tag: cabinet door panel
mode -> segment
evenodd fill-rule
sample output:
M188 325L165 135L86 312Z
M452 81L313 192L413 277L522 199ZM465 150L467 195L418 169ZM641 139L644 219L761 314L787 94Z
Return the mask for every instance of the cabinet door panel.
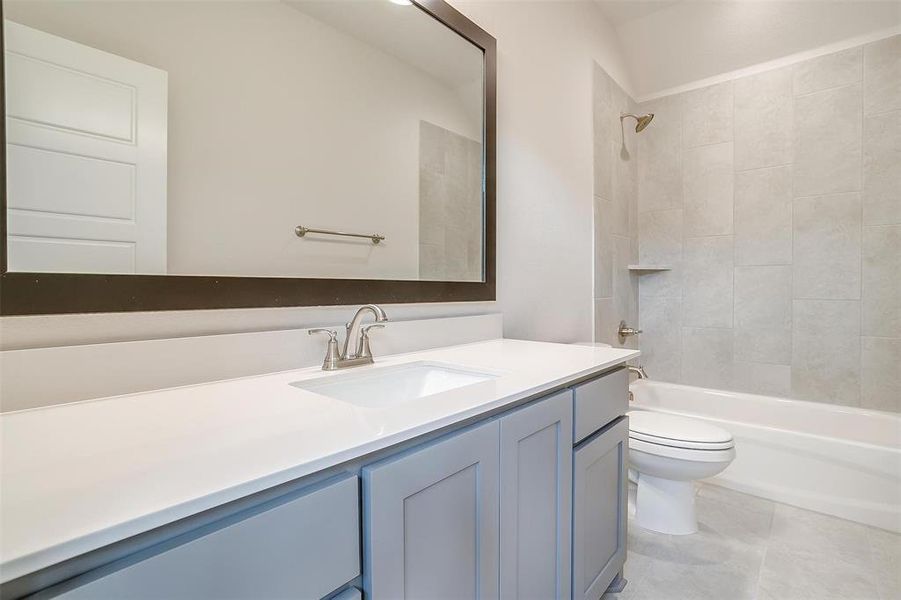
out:
M628 449L628 420L623 418L610 428L589 439L576 449L574 459L573 568L573 599L597 600L624 565L626 550L626 523L627 511L626 460Z
M364 496L364 589L368 599L441 598L460 600L471 598L496 598L498 593L498 444L499 426L496 420L441 440L423 448L363 468Z
M500 592L502 598L568 599L570 595L572 445L572 392L568 390L501 418L501 543Z

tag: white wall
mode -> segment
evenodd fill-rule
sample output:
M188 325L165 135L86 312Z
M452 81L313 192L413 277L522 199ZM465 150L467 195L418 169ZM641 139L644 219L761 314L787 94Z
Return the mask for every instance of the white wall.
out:
M504 314L504 333L509 337L558 341L588 340L592 332L592 61L599 63L624 89L631 89L614 33L592 2L476 2L454 1L454 5L498 39L498 303L423 304L387 307L392 319L478 313L500 309ZM340 321L350 313L348 308L300 308L3 318L0 347L11 348L286 328Z
M169 84L168 189L168 272L173 274L414 279L418 278L419 128L422 119L469 137L481 138L480 106L470 111L455 89L415 67L335 29L282 2L111 2L46 0L41 2L6 2L5 17L53 34L167 71ZM388 238L381 244L310 236L300 241L293 232L297 224L348 231L379 232ZM460 60L472 59L472 73L480 74L477 49L470 54L461 39Z

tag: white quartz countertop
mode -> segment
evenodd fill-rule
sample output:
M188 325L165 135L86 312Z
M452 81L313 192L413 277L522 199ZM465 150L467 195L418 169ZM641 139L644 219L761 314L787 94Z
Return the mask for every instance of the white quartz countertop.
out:
M624 362L639 354L633 350L509 340L496 340L377 358L375 365L328 373L312 368L73 403L0 415L0 581L4 582L179 519L399 443L542 392L572 380ZM290 386L291 382L355 372L417 361L435 361L499 373L495 379L384 408L365 408Z

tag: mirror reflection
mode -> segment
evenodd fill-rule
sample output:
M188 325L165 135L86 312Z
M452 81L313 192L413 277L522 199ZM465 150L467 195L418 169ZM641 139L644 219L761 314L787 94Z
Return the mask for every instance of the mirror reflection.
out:
M10 271L482 281L484 268L483 51L413 4L390 0L349 1L160 1L14 0L3 2L6 71L8 263Z

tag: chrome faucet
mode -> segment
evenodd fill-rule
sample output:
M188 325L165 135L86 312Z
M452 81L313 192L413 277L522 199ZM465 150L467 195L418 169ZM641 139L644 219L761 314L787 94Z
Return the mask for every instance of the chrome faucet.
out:
M384 327L383 322L388 321L388 317L382 308L376 305L369 304L361 307L346 325L346 335L342 352L338 350L337 334L335 330L320 328L308 330L309 335L323 333L329 336L326 355L322 366L322 370L332 370L374 363L369 338L369 330ZM361 326L362 320L367 312L371 312L375 318L375 323ZM351 340L355 340L354 350L351 351Z
M637 375L638 379L648 379L648 376L644 370L643 366L639 365L638 366L626 365L629 372Z
M649 379L642 365L635 366L631 365L625 365L629 373L636 373L638 380L645 379ZM628 393L628 398L630 402L634 401L634 395L631 388Z

